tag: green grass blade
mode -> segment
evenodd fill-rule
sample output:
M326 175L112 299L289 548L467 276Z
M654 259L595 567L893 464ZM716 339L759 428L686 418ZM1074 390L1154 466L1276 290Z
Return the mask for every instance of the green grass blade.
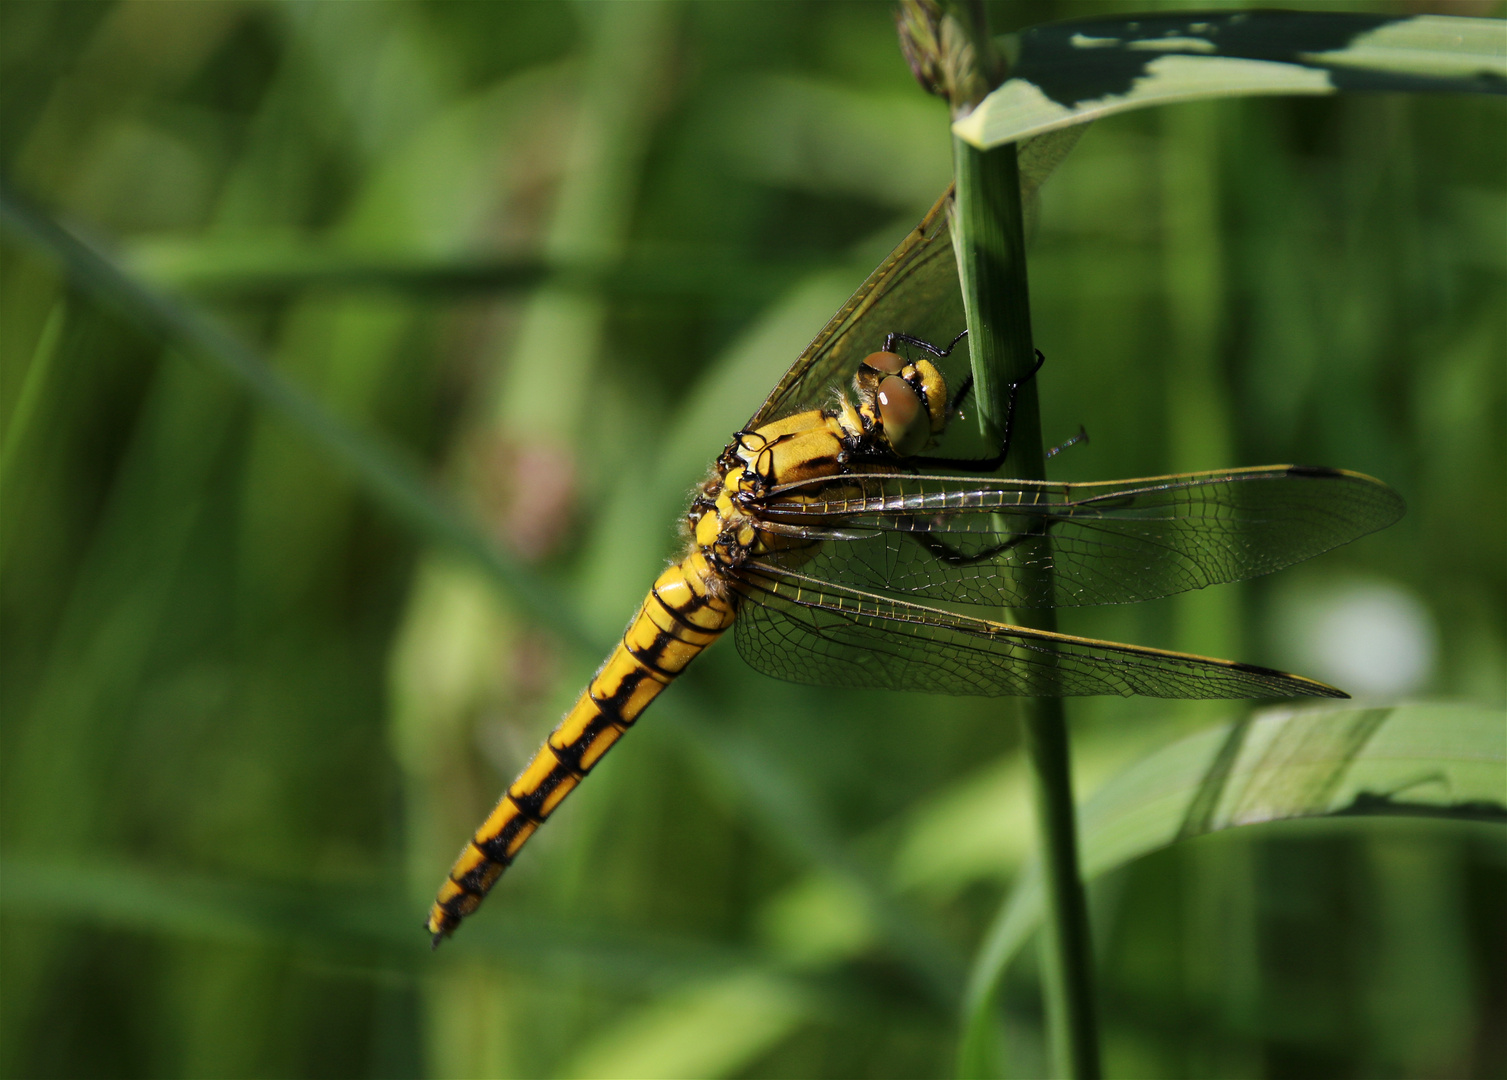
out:
M468 928L467 957L434 955L423 936L412 933L416 925L411 905L400 895L385 893L378 881L354 882L347 887L292 887L164 871L125 862L62 862L6 858L0 865L0 911L9 917L61 919L89 925L217 943L297 948L301 953L398 973L426 973L441 965L497 960L541 971L562 969L635 990L683 985L687 980L723 978L760 967L757 956L671 935L640 935L601 931L516 915L512 920Z
M1225 829L1288 819L1378 815L1422 816L1507 823L1507 737L1499 710L1467 705L1422 704L1377 708L1342 706L1304 710L1280 709L1194 735L1161 749L1109 782L1085 804L1080 820L1084 875L1092 878L1177 841ZM979 951L970 980L966 1007L972 1027L984 1028L1004 969L1042 918L1043 890L1039 868L1028 864ZM985 1034L976 1034L970 1049L977 1055L988 1049Z
M61 338L65 321L66 303L61 298L53 306L44 324L25 375L17 401L6 421L3 440L0 444L0 492L8 487L15 459L24 441L39 402L45 390Z
M1434 15L1397 17L1350 13L1276 12L1196 13L1061 22L1032 28L1019 35L1012 77L987 97L976 110L953 125L954 135L982 149L1133 109L1208 98L1255 95L1320 95L1359 91L1507 94L1507 24L1500 20Z

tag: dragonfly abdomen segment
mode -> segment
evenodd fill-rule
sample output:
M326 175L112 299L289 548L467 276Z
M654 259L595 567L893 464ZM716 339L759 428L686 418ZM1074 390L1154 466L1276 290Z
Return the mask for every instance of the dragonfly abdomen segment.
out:
M616 647L569 712L543 744L463 850L438 893L426 924L436 945L474 911L529 838L655 698L698 655L733 623L737 602L721 588L715 572L698 550L667 570L657 580Z

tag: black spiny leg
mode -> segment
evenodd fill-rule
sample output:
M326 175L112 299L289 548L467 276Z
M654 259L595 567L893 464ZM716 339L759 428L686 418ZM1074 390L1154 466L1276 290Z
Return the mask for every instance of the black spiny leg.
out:
M999 555L1016 547L1025 541L1045 536L1045 532L1041 533L1026 532L1020 533L1001 543L971 555L966 554L942 540L925 533L908 532L904 534L919 544L940 560L954 567L965 567L991 561Z
M907 334L892 332L887 334L883 348L885 352L894 352L894 346L897 341L902 341L923 349L939 358L944 358L949 355L958 342L969 332L964 328L944 350L921 339Z

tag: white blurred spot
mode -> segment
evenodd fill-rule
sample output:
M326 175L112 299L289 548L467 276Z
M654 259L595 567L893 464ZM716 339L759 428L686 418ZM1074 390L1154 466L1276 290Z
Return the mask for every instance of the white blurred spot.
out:
M1296 672L1327 681L1355 696L1400 696L1426 688L1436 663L1438 634L1432 615L1415 595L1398 584L1382 579L1343 579L1324 583L1311 579L1289 585L1274 607L1274 627L1282 654Z

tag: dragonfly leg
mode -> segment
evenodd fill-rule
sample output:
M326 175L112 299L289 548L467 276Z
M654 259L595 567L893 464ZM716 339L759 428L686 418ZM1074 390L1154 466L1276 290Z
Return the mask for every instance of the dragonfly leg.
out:
M984 473L994 472L1003 464L1009 452L1017 397L1020 389L1035 376L1045 362L1045 355L1037 348L1035 352L1036 361L1032 368L1020 379L1009 384L1008 397L1000 449L996 455L983 459L955 459L940 457L918 457L910 460L917 466L932 466L950 468L960 471ZM972 388L973 378L971 373L960 388L952 404L952 410Z
M1050 458L1076 444L1081 443L1087 445L1090 441L1085 427L1081 423L1078 433L1061 443L1045 452L1045 457Z
M956 345L968 332L965 327L949 344L944 350L922 339L903 333L891 332L886 335L884 346L884 352L894 352L894 343L902 341L923 349L935 356L941 358L948 356Z
M1044 533L1022 532L1001 543L972 554L968 554L933 536L920 533L904 533L910 539L919 544L940 560L952 566L962 567L991 561L1001 554L1014 548L1025 541L1042 537Z

